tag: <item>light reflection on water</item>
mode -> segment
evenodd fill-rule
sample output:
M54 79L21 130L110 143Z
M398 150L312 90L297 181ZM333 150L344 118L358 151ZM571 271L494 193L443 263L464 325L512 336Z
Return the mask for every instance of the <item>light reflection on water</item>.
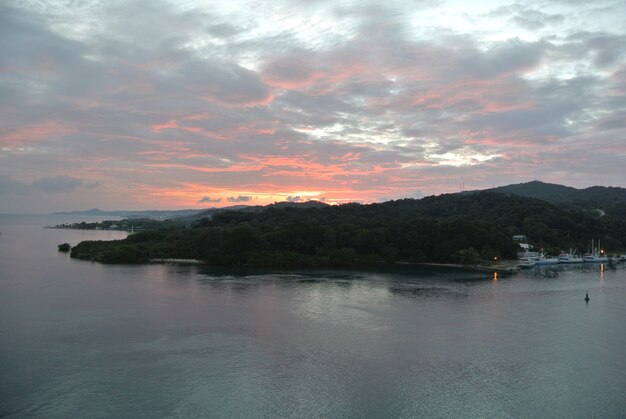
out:
M449 417L621 417L626 410L623 396L626 340L626 271L623 265L581 265L540 267L509 276L411 268L373 272L304 271L279 273L206 270L187 266L108 266L71 260L56 250L56 244L66 241L76 243L86 232L41 229L34 225L1 226L0 244L0 415L51 417L410 417L422 416ZM113 238L110 232L90 232L92 238ZM592 299L587 306L583 300L586 289Z

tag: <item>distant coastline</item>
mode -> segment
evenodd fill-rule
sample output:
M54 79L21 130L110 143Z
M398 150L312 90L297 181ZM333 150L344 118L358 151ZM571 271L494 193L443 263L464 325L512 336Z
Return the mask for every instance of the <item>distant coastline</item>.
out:
M465 270L481 272L487 272L491 273L495 272L505 274L509 274L519 270L517 266L518 261L514 260L505 260L497 264L487 265L482 263L474 264L443 263L423 262L417 263L397 262L397 265L410 266L421 266L439 268L445 268Z
M626 248L626 221L613 208L601 217L598 212L568 205L558 206L540 199L493 192L476 192L442 195L418 199L406 199L376 204L348 204L335 206L312 204L277 205L205 212L203 217L180 218L163 220L133 218L99 223L77 223L69 227L81 229L124 230L133 233L123 240L82 242L72 248L71 257L105 263L149 263L153 260L198 260L209 266L263 268L362 268L406 263L489 272L508 272L515 269L514 262L522 250L519 238L530 238L526 245L542 249L542 253L555 255L566 249L580 249L584 252L592 238L599 241L614 254Z
M156 258L149 261L150 264L165 264L188 265L206 265L203 261L196 259L187 259L165 258Z

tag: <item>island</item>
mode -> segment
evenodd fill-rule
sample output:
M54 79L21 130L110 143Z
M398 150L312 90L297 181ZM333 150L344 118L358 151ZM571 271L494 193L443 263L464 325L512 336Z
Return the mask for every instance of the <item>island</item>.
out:
M417 199L404 199L365 205L355 203L340 205L274 205L198 214L191 218L164 221L148 230L135 233L122 240L81 242L71 249L71 257L105 263L148 263L154 260L196 260L215 266L302 268L351 267L404 263L440 263L470 265L483 265L495 260L517 259L520 248L514 237L522 235L533 238L535 244L549 253L558 254L559 250L571 248L585 249L591 238L601 239L604 246L613 250L626 249L626 220L608 214L601 217L582 208L560 206L540 199L490 191L448 194Z

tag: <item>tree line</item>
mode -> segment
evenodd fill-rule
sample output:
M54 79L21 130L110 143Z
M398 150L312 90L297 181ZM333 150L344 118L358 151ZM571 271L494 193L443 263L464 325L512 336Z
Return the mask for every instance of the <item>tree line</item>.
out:
M229 211L218 213L190 224L167 222L152 230L130 235L125 240L81 242L71 250L72 257L109 263L144 263L156 258L173 258L198 259L215 266L278 267L345 267L410 262L470 263L496 258L515 259L520 246L512 240L513 235L524 234L537 246L554 253L571 247L584 250L592 238L600 239L609 250L626 249L626 221L616 218L591 216L584 211L563 209L539 199L512 196L491 192L481 192L473 194L448 194L417 199L405 199L365 205L349 204L334 206L301 208L293 207L269 207L259 212Z

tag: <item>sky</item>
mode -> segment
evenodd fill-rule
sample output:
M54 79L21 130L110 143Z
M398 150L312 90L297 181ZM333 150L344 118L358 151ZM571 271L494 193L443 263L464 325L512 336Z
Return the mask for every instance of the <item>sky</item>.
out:
M87 209L165 209L218 207L238 204L263 205L278 201L373 202L477 189L538 180L581 188L597 185L626 187L626 1L561 0L545 1L398 1L252 0L248 1L154 0L7 0L0 2L0 211L33 213Z

